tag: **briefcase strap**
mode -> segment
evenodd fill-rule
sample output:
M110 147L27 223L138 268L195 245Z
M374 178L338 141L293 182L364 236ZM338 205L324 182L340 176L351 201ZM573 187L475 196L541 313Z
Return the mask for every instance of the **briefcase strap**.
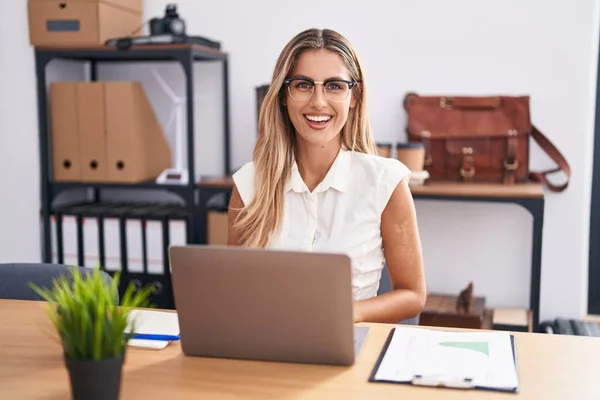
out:
M570 167L566 159L554 145L533 125L531 134L533 138L538 144L559 167L544 171L534 172L530 172L530 178L533 180L547 185L550 190L556 192L562 192L567 188L571 175ZM556 185L549 182L547 174L558 172L562 170L566 175L566 182L560 185Z

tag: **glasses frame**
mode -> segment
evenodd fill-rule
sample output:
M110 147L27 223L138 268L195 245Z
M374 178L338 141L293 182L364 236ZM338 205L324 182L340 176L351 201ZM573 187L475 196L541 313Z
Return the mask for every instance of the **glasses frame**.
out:
M337 103L346 101L353 88L355 88L359 84L355 81L346 80L342 79L328 79L324 81L315 81L309 78L295 77L297 78L288 78L283 81L286 86L289 94L294 100L301 101L307 101L311 99L314 93L315 85L319 85L323 86L323 92L328 101L336 102ZM347 94L345 98L341 100L333 100L328 97L327 93L324 88L325 84L332 82L343 82L348 84L349 89ZM290 83L294 81L305 81L310 82L313 86L311 90L310 95L306 100L301 100L297 99L291 94Z

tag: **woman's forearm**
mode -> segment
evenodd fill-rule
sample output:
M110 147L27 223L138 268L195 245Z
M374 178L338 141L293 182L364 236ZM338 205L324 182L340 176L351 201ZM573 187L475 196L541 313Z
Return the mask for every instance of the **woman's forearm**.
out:
M398 323L416 317L422 312L425 304L426 296L415 291L404 289L397 289L369 299L355 302L354 307L354 316L355 322L367 322Z

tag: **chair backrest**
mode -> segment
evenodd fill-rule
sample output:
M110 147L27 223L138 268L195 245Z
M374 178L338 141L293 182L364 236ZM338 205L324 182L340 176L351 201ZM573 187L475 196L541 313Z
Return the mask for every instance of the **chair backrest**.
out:
M378 291L378 295L392 291L392 287L386 262L384 264L384 268L381 275L379 287ZM417 317L407 320L398 322L399 324L408 325L419 325L420 319L418 315Z
M88 274L92 272L92 269L81 267L74 267L58 264L32 263L12 263L8 264L0 264L0 299L29 300L44 301L28 284L32 283L42 288L51 288L53 284L53 279L63 276L71 275L72 268L79 268L82 274ZM112 282L112 278L109 274L102 272L108 285Z

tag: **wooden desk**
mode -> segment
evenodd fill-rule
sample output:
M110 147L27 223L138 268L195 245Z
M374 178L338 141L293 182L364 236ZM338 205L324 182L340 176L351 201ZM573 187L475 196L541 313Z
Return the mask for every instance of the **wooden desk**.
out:
M422 186L415 186L411 187L412 195L418 198L425 195L440 196L460 196L465 197L472 196L483 197L526 198L540 199L544 197L543 187L537 183L529 183L510 185L506 185L479 183L464 183L442 182L437 182L433 183L428 183ZM225 177L211 177L201 180L198 185L202 188L232 188L234 182L230 175Z
M187 357L182 354L178 343L173 343L163 351L129 349L124 370L121 395L123 399L175 399L179 400L205 398L216 399L237 397L262 399L273 398L330 399L434 399L438 400L469 399L599 399L600 381L597 377L596 363L600 356L600 338L520 333L516 333L520 384L520 394L416 387L405 385L367 382L370 374L392 325L384 324L368 324L371 329L354 367L342 367ZM68 399L69 383L56 335L46 315L43 302L33 302L0 300L0 398L13 400L26 399Z
M533 217L532 242L530 296L529 307L532 311L533 317L533 330L537 331L539 327L540 294L541 288L541 265L542 243L544 212L544 191L542 185L538 183L526 183L510 185L478 183L444 182L429 182L422 186L411 187L412 196L416 199L446 201L461 201L499 203L511 203L523 206ZM199 221L197 235L199 243L207 243L206 225L208 209L206 205L213 196L224 192L227 200L233 186L233 179L228 175L227 177L216 177L203 179L199 183L200 198L199 202L201 209L197 217Z

